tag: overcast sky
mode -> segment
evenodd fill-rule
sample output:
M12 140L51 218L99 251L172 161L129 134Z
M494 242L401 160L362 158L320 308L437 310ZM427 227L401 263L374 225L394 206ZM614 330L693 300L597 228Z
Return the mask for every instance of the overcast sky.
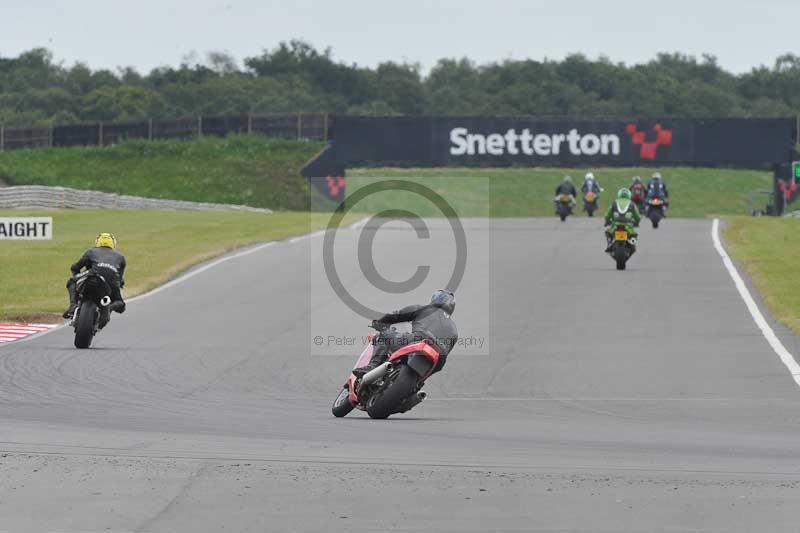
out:
M778 55L788 52L800 53L800 0L638 0L548 0L337 0L138 0L130 3L113 0L0 0L0 56L15 56L22 51L41 46L51 49L56 59L69 65L80 60L95 68L133 66L144 72L161 65L178 65L190 52L227 51L239 60L276 46L280 41L300 37L321 49L330 46L336 60L370 66L386 60L417 62L427 71L439 58L465 56L482 63L508 59L558 59L577 51L593 58L604 55L627 64L645 62L663 50L694 54L713 53L724 68L739 73L763 64L771 65Z

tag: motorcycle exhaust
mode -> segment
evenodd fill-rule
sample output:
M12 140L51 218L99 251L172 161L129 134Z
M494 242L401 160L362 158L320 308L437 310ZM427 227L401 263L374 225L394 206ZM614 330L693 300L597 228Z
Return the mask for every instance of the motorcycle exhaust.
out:
M110 296L106 295L100 301L101 306L105 307L109 305L111 302Z
M376 368L372 370L363 376L359 388L360 389L375 382L384 376L392 370L392 363L386 362Z

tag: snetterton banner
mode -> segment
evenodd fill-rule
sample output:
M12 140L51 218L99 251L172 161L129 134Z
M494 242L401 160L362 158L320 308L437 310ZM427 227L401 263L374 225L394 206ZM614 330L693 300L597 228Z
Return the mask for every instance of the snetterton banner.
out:
M338 161L345 165L372 164L403 166L602 166L681 165L765 167L791 160L795 136L795 119L710 119L586 120L485 117L366 117L338 116L334 118L332 135Z

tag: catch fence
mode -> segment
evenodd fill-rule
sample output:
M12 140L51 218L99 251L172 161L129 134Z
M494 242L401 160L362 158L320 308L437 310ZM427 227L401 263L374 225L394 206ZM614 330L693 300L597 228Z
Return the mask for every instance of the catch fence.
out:
M206 136L224 136L230 134L259 134L271 137L302 140L328 140L330 126L329 115L325 113L299 113L276 115L239 115L195 117L172 120L150 120L121 123L108 123L100 122L87 124L61 125L49 127L7 127L0 124L0 152L14 150L50 147L91 146L108 146L132 139L190 139Z

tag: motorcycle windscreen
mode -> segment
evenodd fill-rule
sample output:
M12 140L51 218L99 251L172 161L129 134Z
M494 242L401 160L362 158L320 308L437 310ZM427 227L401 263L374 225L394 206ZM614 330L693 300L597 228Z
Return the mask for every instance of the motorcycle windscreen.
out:
M353 368L357 368L365 366L369 363L372 356L374 347L371 341L373 336L370 336L368 342L366 346L357 360Z

